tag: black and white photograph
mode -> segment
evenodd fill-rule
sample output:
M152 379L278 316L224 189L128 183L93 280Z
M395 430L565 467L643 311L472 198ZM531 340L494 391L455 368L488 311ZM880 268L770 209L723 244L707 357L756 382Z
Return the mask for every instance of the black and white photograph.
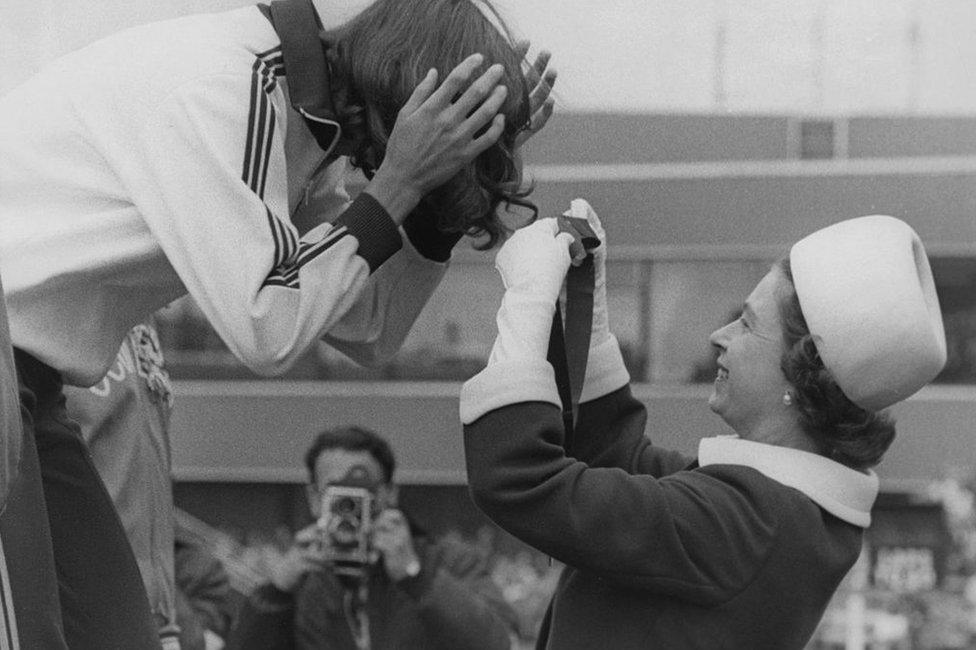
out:
M959 0L0 0L0 650L973 650L976 645L976 2Z

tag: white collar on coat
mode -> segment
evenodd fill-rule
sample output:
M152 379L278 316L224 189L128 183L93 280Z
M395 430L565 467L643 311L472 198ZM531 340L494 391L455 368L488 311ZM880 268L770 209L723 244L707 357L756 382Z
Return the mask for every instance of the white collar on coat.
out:
M862 473L822 456L801 450L744 440L735 435L708 437L700 441L698 457L699 466L724 464L747 466L784 485L799 490L826 511L847 522L866 529L871 523L870 511L879 490L879 479L873 471Z

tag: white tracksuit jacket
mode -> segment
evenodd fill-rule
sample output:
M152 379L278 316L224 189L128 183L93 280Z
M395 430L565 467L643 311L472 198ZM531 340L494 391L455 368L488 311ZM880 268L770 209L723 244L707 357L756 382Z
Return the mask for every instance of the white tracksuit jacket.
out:
M344 158L313 174L325 155L288 104L279 37L256 6L221 13L191 16L130 29L97 42L59 60L0 99L0 264L14 344L61 372L69 384L92 385L105 375L129 329L150 313L189 291L230 349L253 370L270 375L284 370L320 336L362 363L394 353L447 267L419 255L377 202L364 193L351 204L343 186ZM304 205L314 205L326 222L300 237L290 218Z

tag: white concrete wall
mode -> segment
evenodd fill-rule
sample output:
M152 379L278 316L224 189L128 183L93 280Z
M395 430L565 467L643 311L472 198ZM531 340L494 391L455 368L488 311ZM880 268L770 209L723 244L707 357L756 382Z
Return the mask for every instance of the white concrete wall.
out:
M968 66L976 57L976 3L971 0L495 0L517 32L554 51L560 79L558 92L562 110L776 112L827 114L888 113L976 113L976 87ZM247 0L0 0L0 92L8 89L51 58L125 26L186 13L217 10L251 3Z

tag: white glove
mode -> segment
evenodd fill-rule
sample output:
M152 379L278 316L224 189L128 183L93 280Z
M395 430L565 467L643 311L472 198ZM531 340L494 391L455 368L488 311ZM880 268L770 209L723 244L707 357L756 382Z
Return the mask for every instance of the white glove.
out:
M570 209L562 214L567 217L584 219L601 241L600 246L593 250L594 260L594 276L593 317L590 344L591 349L606 342L611 338L606 289L606 253L607 249L606 234L596 213L585 199L577 198L572 201Z
M506 290L519 290L549 299L554 303L558 295L570 263L569 245L574 240L569 233L560 233L556 218L543 218L516 231L503 245L496 256L495 266L501 275Z
M544 218L517 230L505 243L497 254L495 264L502 278L506 291L497 316L498 334L489 359L489 365L500 362L545 360L556 303L571 261L569 248L574 238L568 233L560 233L556 219Z

